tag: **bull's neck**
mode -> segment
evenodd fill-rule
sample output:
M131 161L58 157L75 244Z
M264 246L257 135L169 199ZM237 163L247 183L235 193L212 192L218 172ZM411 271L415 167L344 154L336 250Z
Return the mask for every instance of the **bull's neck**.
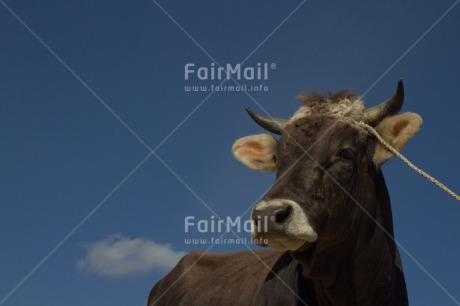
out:
M314 285L309 287L314 289L313 293L319 305L405 305L402 303L394 303L394 297L396 294L395 289L399 287L400 276L397 276L394 253L392 255L392 247L387 245L376 245L376 239L372 239L370 243L366 245L358 246L353 250L344 254L337 251L324 250L320 251L316 254L309 254L314 257L307 261L299 260L302 265L303 271L303 276L310 281Z
M407 305L407 294L398 251L393 238L393 229L390 202L383 178L380 174L381 181L375 198L377 210L374 218L381 226L375 225L374 221L370 219L368 229L372 229L371 235L368 230L361 232L351 240L345 241L339 244L331 243L330 244L319 242L315 245L308 245L298 252L293 252L292 256L299 261L303 269L303 274L309 293L315 295L318 305Z

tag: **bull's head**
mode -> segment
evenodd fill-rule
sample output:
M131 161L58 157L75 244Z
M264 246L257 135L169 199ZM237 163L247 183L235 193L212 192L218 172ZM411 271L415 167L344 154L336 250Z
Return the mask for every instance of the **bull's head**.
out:
M374 217L379 213L376 206L384 202L381 197L388 197L377 186L384 183L379 167L393 155L357 123L362 121L376 128L384 139L396 149L401 150L408 141L418 130L422 122L421 117L413 113L397 114L402 107L404 95L402 81L399 81L396 92L392 98L372 108L365 109L359 96L353 94L346 90L338 93L324 96L317 94L301 96L302 107L288 120L260 116L248 109L249 114L261 127L280 136L278 141L269 134L247 136L236 141L232 149L236 158L251 169L262 171L276 171L276 181L270 190L252 210L253 227L252 236L261 246L264 239L268 240L268 245L277 250L297 250L303 246L316 242L335 243L343 242L355 233L372 231L372 224L366 221L364 211Z

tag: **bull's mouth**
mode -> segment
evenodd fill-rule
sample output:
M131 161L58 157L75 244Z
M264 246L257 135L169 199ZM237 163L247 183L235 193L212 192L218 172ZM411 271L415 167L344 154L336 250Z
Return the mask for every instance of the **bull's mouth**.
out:
M286 236L276 235L274 238L273 235L268 235L268 233L254 233L253 231L252 236L253 242L259 246L270 247L276 251L296 251L306 244L314 243L317 239L317 237L311 237L307 240L303 238L303 239Z

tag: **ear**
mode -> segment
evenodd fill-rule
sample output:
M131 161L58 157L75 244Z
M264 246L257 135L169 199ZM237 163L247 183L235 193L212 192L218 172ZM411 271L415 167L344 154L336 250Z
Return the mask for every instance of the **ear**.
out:
M418 115L414 113L405 113L390 117L382 121L377 127L378 132L386 142L398 151L401 151L406 144L415 134L419 129L423 119ZM395 155L389 151L376 139L376 146L373 158L373 161L376 166L379 166Z
M245 165L252 169L260 171L271 171L276 169L275 161L277 149L277 142L275 138L268 134L260 134L258 135L252 135L238 139L232 146L232 151L236 159L243 163Z

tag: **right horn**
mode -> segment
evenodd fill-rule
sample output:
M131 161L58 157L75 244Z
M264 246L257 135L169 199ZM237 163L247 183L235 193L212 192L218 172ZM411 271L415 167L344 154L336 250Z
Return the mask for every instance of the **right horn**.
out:
M365 110L363 121L369 125L373 127L377 126L384 118L391 116L398 113L402 107L404 100L404 92L403 81L399 78L396 91L394 95L390 99L375 106Z

